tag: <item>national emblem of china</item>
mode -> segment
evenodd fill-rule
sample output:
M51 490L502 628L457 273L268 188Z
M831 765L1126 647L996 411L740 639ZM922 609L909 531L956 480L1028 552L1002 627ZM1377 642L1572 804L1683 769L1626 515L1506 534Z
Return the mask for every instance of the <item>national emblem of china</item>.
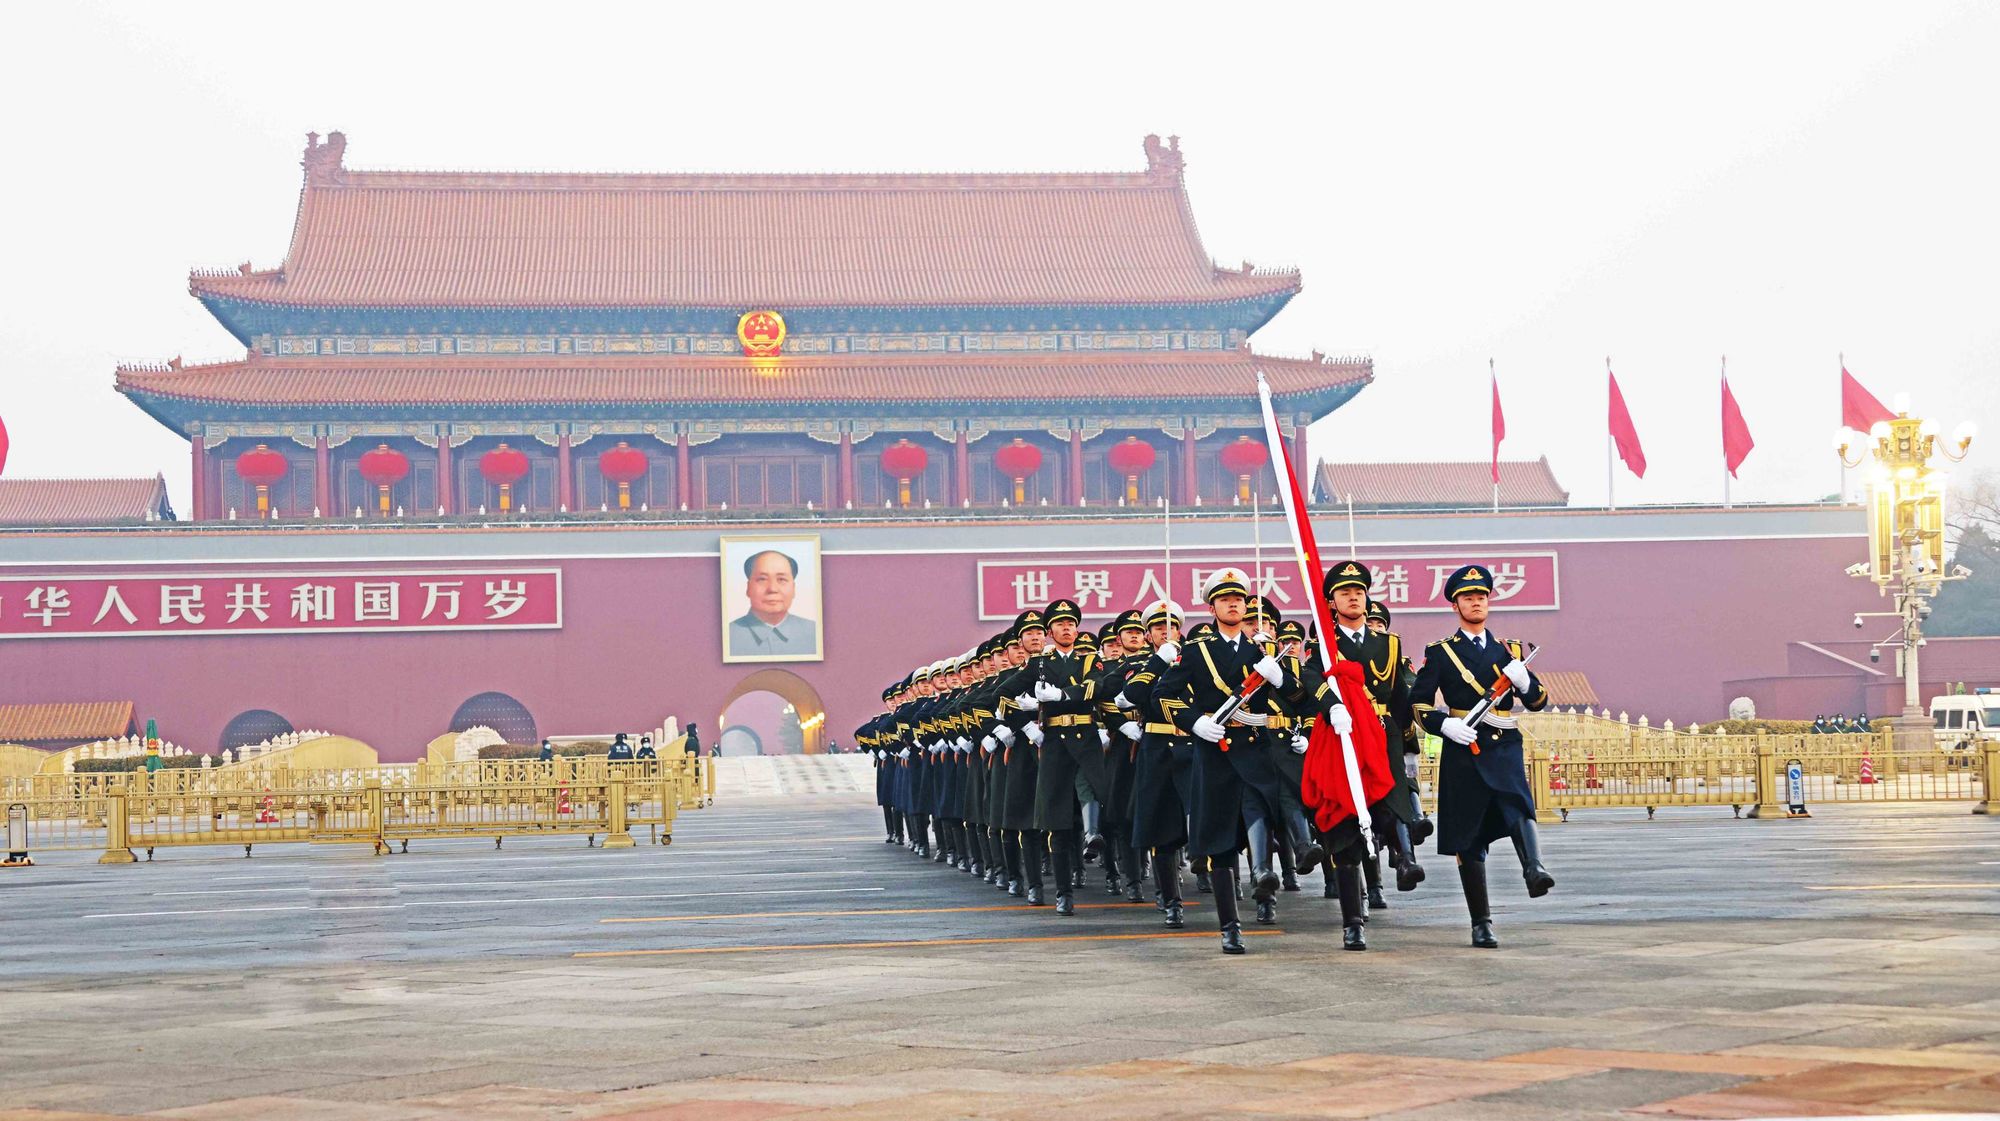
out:
M750 357L773 357L779 355L786 336L786 327L782 316L773 310L748 311L740 317L737 332L744 354Z

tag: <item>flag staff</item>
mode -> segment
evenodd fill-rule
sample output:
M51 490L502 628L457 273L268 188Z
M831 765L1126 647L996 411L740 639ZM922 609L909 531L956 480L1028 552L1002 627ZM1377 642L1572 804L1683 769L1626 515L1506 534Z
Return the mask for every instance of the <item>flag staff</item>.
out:
M1173 591L1171 549L1171 503L1169 497L1162 495L1164 570L1163 585L1165 592L1165 599L1175 603Z
M1499 495L1500 491L1498 457L1499 447L1503 429L1499 424L1494 427L1493 453L1492 512L1497 513L1499 506ZM1489 379L1497 411L1498 396L1497 389L1497 372L1494 365L1494 359L1489 356Z
M1358 549L1356 543L1356 533L1353 502L1353 496L1350 491L1345 497L1346 503L1347 517L1350 539L1350 560L1358 559Z
M1616 511L1615 490L1614 441L1609 425L1610 409L1610 385L1612 372L1611 359L1608 355L1606 359L1607 379L1607 423L1606 446L1607 482L1607 509Z
M1839 489L1836 494L1837 504L1844 504L1846 500L1846 487L1845 480L1847 468L1845 454L1835 456L1839 461ZM1842 374L1845 375L1844 352L1839 352L1838 359ZM1843 428L1845 425L1845 416L1843 411Z
M1725 443L1724 452L1724 458L1725 470L1723 482L1724 500L1725 509L1731 508L1730 487L1730 472L1728 466L1728 449ZM1727 394L1726 369L1726 354L1721 357L1721 368L1720 385L1723 393Z

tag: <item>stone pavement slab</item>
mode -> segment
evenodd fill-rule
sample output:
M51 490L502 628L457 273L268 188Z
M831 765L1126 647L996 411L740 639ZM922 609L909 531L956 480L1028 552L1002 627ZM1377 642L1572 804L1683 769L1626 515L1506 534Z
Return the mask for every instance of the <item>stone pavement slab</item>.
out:
M791 803L743 801L684 816L672 847L607 853L562 842L458 846L384 858L282 845L248 863L175 852L150 866L104 868L57 853L36 872L0 880L0 1118L407 1119L990 1119L994 1121L1337 1118L1446 1119L1852 1116L1889 1112L2000 1111L2000 921L1979 891L1829 891L1920 883L1984 886L1994 871L1971 856L2000 848L1995 822L1941 809L1823 810L1809 823L1746 822L1699 810L1644 819L1592 813L1544 832L1559 891L1532 904L1495 859L1500 952L1468 948L1461 902L1439 876L1373 917L1368 955L1341 953L1335 907L1316 888L1279 898L1279 926L1240 959L1216 954L1206 906L1189 911L1194 937L1163 940L1152 908L1092 908L1063 920L879 841L871 806L831 794ZM267 907L306 882L315 889L284 911ZM364 891L377 910L328 911Z

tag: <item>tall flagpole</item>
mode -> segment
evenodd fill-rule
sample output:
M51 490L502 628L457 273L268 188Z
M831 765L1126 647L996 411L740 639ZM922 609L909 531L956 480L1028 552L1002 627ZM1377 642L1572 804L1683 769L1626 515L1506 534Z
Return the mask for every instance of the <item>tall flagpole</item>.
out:
M1728 466L1728 449L1725 441L1724 452L1724 463L1725 469L1723 481L1724 501L1725 510L1731 507L1730 490L1730 472ZM1720 389L1726 393L1726 355L1722 355L1721 360L1721 366Z
M1844 504L1846 500L1846 492L1845 479L1847 468L1844 452L1836 457L1839 461L1839 489L1836 494L1837 504ZM1844 360L1844 352L1840 352L1838 358L1842 376L1846 375ZM1843 408L1842 423L1842 428L1845 428L1845 413Z
M1258 488L1253 486L1253 568L1254 574L1251 584L1251 595L1261 596L1263 574L1261 568L1261 496L1255 492Z
M1609 423L1610 411L1610 389L1612 373L1611 360L1608 355L1606 359L1607 379L1607 422L1606 445L1607 481L1607 508L1616 511L1615 490L1614 442Z
M1498 471L1498 441L1495 440L1493 449L1495 478L1492 484L1492 512L1497 513L1499 508L1500 494L1500 484L1497 477ZM1493 359L1489 356L1489 383L1492 392L1497 396L1497 373Z
M1162 495L1163 521L1164 583L1165 598L1170 602L1179 602L1174 599L1172 573L1171 544L1171 508L1170 499Z
M1353 496L1350 491L1345 497L1346 501L1347 518L1350 540L1350 560L1358 559L1358 550L1356 542L1356 530L1354 514Z

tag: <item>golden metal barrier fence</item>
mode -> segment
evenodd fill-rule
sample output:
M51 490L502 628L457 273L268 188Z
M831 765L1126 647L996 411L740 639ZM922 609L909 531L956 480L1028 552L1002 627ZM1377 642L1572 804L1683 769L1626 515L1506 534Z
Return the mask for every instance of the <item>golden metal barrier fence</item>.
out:
M1978 752L1932 749L1897 751L1889 734L1832 735L1768 734L1725 736L1659 732L1620 744L1589 735L1582 738L1546 737L1531 739L1524 760L1540 821L1566 820L1573 809L1644 808L1650 817L1662 806L1726 806L1754 817L1785 816L1791 800L1786 773L1791 762L1799 763L1802 804L1973 801L1972 813L1995 813L1994 792L2000 788L2000 744L1988 743ZM1420 762L1419 781L1427 807L1436 805L1437 761L1429 756Z
M494 838L582 834L609 847L631 847L635 828L668 845L678 812L712 803L700 760L672 758L615 763L599 759L540 761L505 760L315 771L197 769L32 776L0 785L0 803L26 806L31 850L102 848L104 864L132 862L133 850L196 845L245 845L293 842L371 844L378 853L422 838Z

